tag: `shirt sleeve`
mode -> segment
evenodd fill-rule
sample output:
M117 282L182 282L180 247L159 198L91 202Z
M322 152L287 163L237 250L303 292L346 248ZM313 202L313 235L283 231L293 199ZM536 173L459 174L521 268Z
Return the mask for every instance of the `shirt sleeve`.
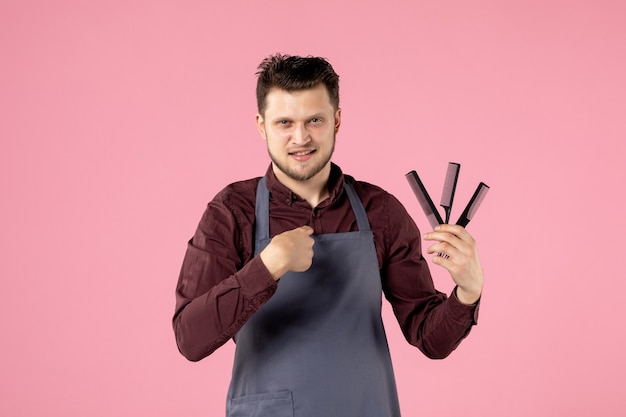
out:
M385 295L392 307L406 340L412 345L417 346L428 358L439 359L447 357L461 342L470 333L471 327L477 323L478 311L478 303L471 305L462 304L456 297L456 287L450 298L435 289L428 265L422 253L420 232L412 219L399 201L390 195L388 209L388 220L384 238L386 250L386 255L381 271Z
M242 215L233 210L222 196L213 200L207 207L200 222L193 238L189 241L176 289L176 306L173 321L173 326L179 351L189 360L197 361L209 355L229 340L245 323L252 314L272 296L276 289L276 284L258 256L243 265L244 260L241 226L237 220L241 220ZM251 232L246 235L251 238Z

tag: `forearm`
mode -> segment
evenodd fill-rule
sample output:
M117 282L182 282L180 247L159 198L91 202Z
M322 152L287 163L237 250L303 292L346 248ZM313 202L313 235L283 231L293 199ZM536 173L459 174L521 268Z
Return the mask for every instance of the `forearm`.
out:
M173 322L176 339L179 350L188 360L197 361L209 355L229 340L264 303L269 299L276 289L276 284L257 256L239 271L229 276L199 295L189 294L189 287L197 286L202 277L182 276L185 272L183 268L177 289L177 307Z
M468 334L477 321L479 305L466 305L460 302L454 293L451 296L428 312L420 323L414 323L403 330L409 342L420 349L428 357L434 359L442 359L450 355Z
M391 303L403 333L407 341L418 348L429 358L446 358L468 334L472 326L477 322L478 305L465 305L461 301L471 303L477 299L480 294L462 292L458 299L456 291L449 297L435 289L428 265L421 253L421 240L419 231L401 205L396 200L390 199L389 228L390 232L386 235L385 245L387 249L382 274L384 278L383 284L386 296Z

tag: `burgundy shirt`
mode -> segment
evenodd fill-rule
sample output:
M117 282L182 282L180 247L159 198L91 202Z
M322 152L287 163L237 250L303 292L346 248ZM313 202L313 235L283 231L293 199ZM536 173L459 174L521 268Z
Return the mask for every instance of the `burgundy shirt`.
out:
M454 350L476 322L478 314L478 304L469 306L459 302L454 293L449 297L435 289L427 263L422 255L420 232L400 202L390 194L380 188L343 174L338 166L333 164L328 185L330 196L313 209L309 204L277 180L270 166L266 174L267 187L270 192L270 236L305 225L312 226L315 234L338 233L358 230L356 220L343 185L346 180L353 185L365 208L373 233L384 295L391 304L405 338L430 358L444 358ZM206 208L193 238L189 241L176 290L176 306L173 325L179 350L189 360L196 361L206 357L230 339L245 323L275 292L277 285L258 256L254 256L254 232L256 189L260 177L231 184L218 193Z

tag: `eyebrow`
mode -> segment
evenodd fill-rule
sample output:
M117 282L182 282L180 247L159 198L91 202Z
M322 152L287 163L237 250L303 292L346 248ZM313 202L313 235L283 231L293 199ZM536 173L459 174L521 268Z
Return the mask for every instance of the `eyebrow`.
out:
M327 118L327 115L323 112L319 112L317 113L316 113L306 117L305 120L309 120L315 118ZM284 120L291 121L294 119L291 117L282 117L278 116L271 120L272 123L283 121Z

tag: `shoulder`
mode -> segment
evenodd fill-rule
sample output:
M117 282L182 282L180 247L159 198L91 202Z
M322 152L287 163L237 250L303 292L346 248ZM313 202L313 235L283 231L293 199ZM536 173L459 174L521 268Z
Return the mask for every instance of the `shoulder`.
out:
M399 229L416 228L413 220L402 203L392 194L381 187L364 181L357 181L353 177L345 175L346 181L351 183L359 196L374 230L375 228L385 236L390 236L395 234Z
M208 205L222 205L232 210L245 210L255 206L256 200L256 189L261 177L260 177L234 182L226 186L216 194L212 201Z
M253 222L256 202L256 188L261 177L234 182L229 184L220 190L207 205L205 212L201 221L201 226L209 227L212 229L219 229L227 225L238 229L247 225Z
M406 253L406 247L420 247L414 244L415 240L419 241L419 232L415 224L403 205L395 196L381 187L364 181L357 181L349 176L345 176L346 181L353 185L366 211L374 235L379 263L381 267L389 263L397 253Z
M353 176L344 173L344 181L352 185L359 195L363 194L367 196L367 195L372 194L378 196L382 196L388 193L382 188L378 186L365 181L356 180Z
M256 186L261 178L256 178L230 183L219 191L207 205L193 239L194 245L200 248L208 249L223 256L241 260L246 259L250 254L250 244L253 231L252 226L254 222L256 195ZM233 255L233 249L237 250L237 255Z
M364 206L368 211L373 208L383 208L386 210L396 211L403 208L403 206L396 197L381 187L377 185L364 181L359 181L349 175L344 175L345 181L351 184L359 196Z

